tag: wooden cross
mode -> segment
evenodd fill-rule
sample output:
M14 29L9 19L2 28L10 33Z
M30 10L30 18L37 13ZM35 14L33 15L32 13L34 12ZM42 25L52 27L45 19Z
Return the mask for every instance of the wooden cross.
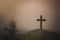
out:
M40 19L37 19L37 21L40 21L40 28L42 31L42 21L46 21L46 19L42 19L43 16L41 14Z

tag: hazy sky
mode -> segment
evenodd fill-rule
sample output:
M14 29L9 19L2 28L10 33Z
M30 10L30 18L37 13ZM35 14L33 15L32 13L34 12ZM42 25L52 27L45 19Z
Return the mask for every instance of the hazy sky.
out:
M43 15L43 19L44 18L48 21L44 22L43 23L43 29L50 30L52 30L54 24L52 23L54 22L53 19L54 15L53 14L53 4L52 3L54 2L50 1L46 1L40 0L41 1L35 0L37 1L28 0L30 1L22 1L22 7L21 4L18 5L16 11L17 9L16 13L17 12L15 19L17 23L18 29L20 29L25 32L37 29L40 29L39 22L36 21L36 19L37 19L41 16L39 15Z
M25 33L32 30L39 29L40 29L39 22L36 21L36 19L39 19L40 15L43 15L43 18L46 19L46 22L43 22L43 29L51 31L56 31L56 29L53 29L55 25L56 22L54 21L55 19L56 14L55 16L54 13L54 9L55 5L54 0L10 0L6 1L8 0L3 0L1 3L1 13L0 14L4 16L4 18L8 21L12 19L12 18L16 21L17 27L17 29L21 30L21 32Z

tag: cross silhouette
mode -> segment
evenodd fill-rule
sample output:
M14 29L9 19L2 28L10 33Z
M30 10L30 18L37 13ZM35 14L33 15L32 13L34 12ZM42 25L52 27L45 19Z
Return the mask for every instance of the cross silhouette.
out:
M37 21L40 21L40 28L42 31L42 22L45 21L46 21L46 19L42 19L42 17L44 16L40 15L40 19L37 19Z

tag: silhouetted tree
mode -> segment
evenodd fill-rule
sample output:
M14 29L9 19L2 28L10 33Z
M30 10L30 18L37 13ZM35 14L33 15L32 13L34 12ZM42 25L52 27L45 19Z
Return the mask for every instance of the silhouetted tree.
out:
M6 26L5 29L8 33L6 36L6 40L21 40L20 35L15 32L17 32L16 27L16 22L12 20L11 20L9 24L9 25L8 29Z

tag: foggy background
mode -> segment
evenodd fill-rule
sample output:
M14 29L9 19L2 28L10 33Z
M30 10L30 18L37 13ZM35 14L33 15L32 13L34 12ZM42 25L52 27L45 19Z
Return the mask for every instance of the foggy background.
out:
M8 23L11 19L15 19L13 20L16 21L17 29L19 30L23 33L25 33L32 30L39 29L40 29L40 23L37 21L35 20L39 19L40 15L43 15L43 19L47 19L45 20L47 21L43 22L43 29L55 32L60 32L60 19L59 15L60 17L59 13L60 14L59 10L60 12L59 7L59 0L54 1L56 0L0 0L0 5L1 3L0 8L0 25L2 29L3 27L8 25ZM57 6L57 4L58 4L58 5Z

